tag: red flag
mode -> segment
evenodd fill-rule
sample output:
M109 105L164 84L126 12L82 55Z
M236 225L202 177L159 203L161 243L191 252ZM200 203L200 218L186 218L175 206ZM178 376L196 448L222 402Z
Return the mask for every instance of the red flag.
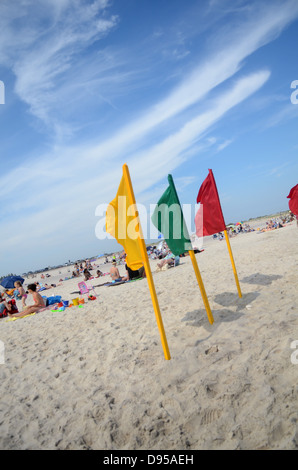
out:
M225 230L226 228L216 185L212 170L209 169L209 174L202 184L197 197L197 203L201 203L195 218L196 234L199 237L212 235Z
M293 214L297 217L298 217L298 183L297 185L293 187L290 191L289 195L286 197L290 199L289 204L289 208Z

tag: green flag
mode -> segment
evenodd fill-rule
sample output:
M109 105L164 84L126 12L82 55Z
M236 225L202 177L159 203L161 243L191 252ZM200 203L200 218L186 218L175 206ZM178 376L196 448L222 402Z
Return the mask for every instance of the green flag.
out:
M151 218L153 224L163 235L170 249L175 256L177 256L185 252L193 249L192 247L179 200L173 180L172 176L168 175L169 186L168 187L159 200Z

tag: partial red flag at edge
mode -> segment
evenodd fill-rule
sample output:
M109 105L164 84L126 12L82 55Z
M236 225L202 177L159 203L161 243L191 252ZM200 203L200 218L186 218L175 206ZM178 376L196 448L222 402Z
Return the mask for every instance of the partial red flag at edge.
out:
M225 230L226 228L216 185L212 170L209 169L209 173L207 177L203 182L200 188L197 198L197 203L201 204L195 217L196 235L199 237L212 235Z
M289 204L289 208L293 214L297 217L298 217L298 184L291 189L289 195L286 197L290 199Z

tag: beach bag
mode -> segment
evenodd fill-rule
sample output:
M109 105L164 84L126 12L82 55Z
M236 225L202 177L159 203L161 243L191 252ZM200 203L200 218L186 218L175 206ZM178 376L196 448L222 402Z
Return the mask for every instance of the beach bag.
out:
M46 298L47 297L43 297L46 299L46 306L52 305L58 303L60 303L62 298L61 296L53 296Z

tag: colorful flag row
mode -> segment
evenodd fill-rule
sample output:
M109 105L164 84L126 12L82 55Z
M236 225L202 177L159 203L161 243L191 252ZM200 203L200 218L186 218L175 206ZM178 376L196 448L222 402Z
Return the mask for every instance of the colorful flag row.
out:
M142 231L129 172L127 165L123 165L123 175L116 196L107 208L106 219L106 231L112 235L123 247L126 253L126 262L128 267L135 271L144 265L146 275L164 352L165 358L169 361L170 355L159 306ZM172 176L168 175L169 186L159 200L151 219L154 225L163 236L171 252L176 256L180 255L188 251L190 256L210 325L214 322L208 299L184 219L179 199ZM201 204L196 217L196 232L198 236L205 236L224 231L234 272L239 297L243 297L241 291L224 219L212 170L209 170L209 174L201 186L196 201ZM128 235L132 226L137 237Z

